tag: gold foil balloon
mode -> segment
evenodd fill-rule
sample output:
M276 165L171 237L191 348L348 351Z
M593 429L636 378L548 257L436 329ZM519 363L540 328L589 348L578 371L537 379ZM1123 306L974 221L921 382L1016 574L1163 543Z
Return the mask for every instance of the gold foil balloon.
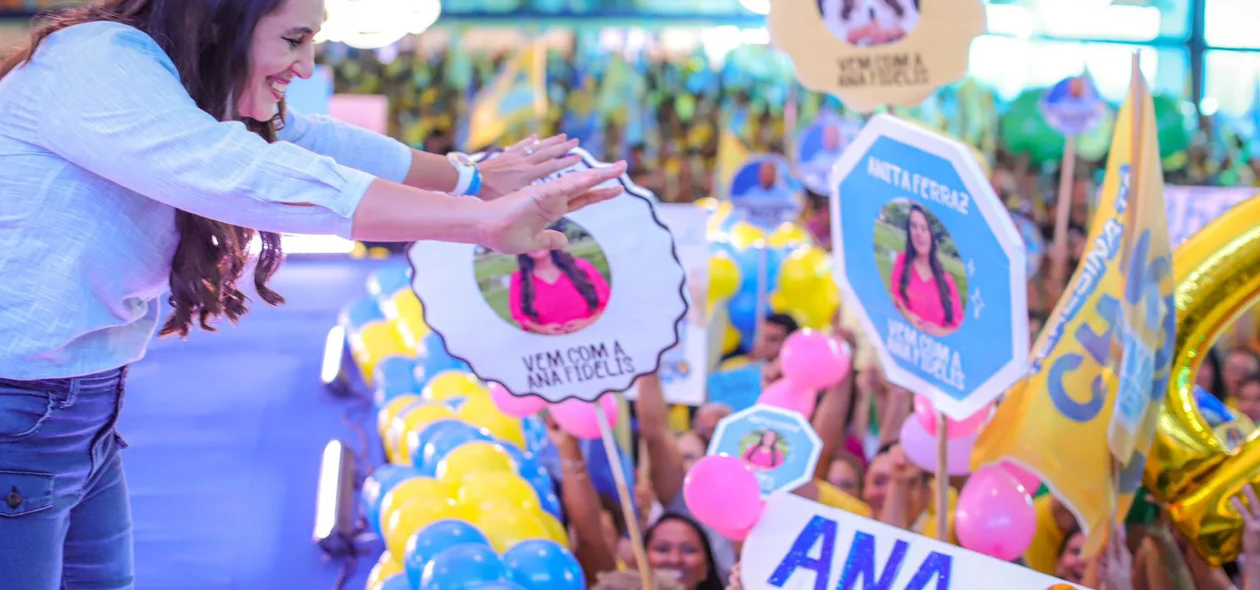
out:
M1160 411L1157 430L1145 467L1144 484L1158 500L1167 503L1173 521L1202 557L1215 566L1234 559L1241 550L1242 520L1229 501L1239 493L1243 485L1260 483L1260 433L1255 432L1230 452L1199 412L1194 394L1195 379L1201 364L1219 335L1239 316L1260 299L1260 211L1260 198L1253 198L1238 205L1208 225L1177 249L1174 255L1177 316L1176 350L1169 390Z

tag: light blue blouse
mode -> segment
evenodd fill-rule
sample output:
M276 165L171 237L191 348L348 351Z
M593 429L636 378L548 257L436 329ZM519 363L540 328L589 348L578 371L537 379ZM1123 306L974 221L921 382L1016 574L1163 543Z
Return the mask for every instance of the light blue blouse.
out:
M151 37L132 27L104 22L76 25L53 34L43 42L31 62L0 80L0 377L23 380L78 376L111 369L139 360L155 330L179 236L173 221L177 209L241 226L276 232L349 236L355 210L373 177L401 182L410 167L410 149L395 140L324 117L289 116L278 143L269 144L237 122L221 122L199 109L181 85L175 65Z

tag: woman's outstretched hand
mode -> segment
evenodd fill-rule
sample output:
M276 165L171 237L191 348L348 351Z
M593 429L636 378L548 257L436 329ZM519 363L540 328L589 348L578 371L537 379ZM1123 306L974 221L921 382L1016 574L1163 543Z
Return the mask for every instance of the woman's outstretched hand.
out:
M539 140L532 136L506 149L498 155L479 164L483 186L481 195L484 200L497 199L523 188L540 179L576 164L581 158L576 155L569 155L570 150L578 146L579 142L562 134Z
M624 190L621 186L594 188L599 185L620 177L626 170L625 161L611 165L572 173L547 183L526 186L507 195L485 204L488 216L483 225L483 235L479 243L504 254L519 254L532 251L562 249L568 244L564 234L548 228L564 216L589 205L616 197Z

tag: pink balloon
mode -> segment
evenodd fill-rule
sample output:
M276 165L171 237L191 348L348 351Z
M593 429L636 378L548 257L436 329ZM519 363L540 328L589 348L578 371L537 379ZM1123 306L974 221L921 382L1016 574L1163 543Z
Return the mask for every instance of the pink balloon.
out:
M684 481L683 496L688 509L699 522L725 534L738 534L751 528L760 516L764 503L756 476L748 465L738 458L725 455L709 455L698 460L689 471Z
M539 396L514 396L502 384L491 382L489 388L492 400L498 409L507 415L522 418L536 413L547 406L547 401Z
M811 417L817 402L816 391L804 387L786 378L783 378L767 386L758 399L756 403L778 407L797 412L807 418Z
M828 335L806 328L795 332L787 338L782 347L780 355L780 362L784 376L808 389L817 390L833 386L841 381L851 370L851 356L847 344Z
M714 528L714 531L725 538L734 541L744 541L750 533L753 527L751 526L744 529L727 530L719 528ZM763 507L758 509L758 519L759 521L761 509L765 507L763 503Z
M577 399L571 399L551 405L549 411L550 415L562 430L580 439L591 440L599 439L601 435L597 413L594 404ZM599 398L598 403L603 407L611 426L615 428L619 418L619 408L614 395L605 394Z
M1031 543L1036 533L1036 515L1031 496L1023 490L1018 481L1000 466L988 466L973 474L960 493L955 518L956 533L960 542L965 548L1008 561L1014 560L1022 555Z
M990 414L992 405L988 404L970 416L962 420L956 420L947 417L947 436L952 439L961 438L976 433L985 422ZM914 410L915 416L922 427L931 436L936 436L937 418L937 412L929 397L921 395L914 395Z
M1006 472L1018 481L1027 493L1031 494L1035 494L1040 487L1041 483L1040 477L1033 473L1010 461L1003 461L1000 465Z
M925 432L918 420L905 420L900 433L900 443L909 460L925 471L935 474L937 467L936 438ZM956 476L970 473L970 456L978 434L973 433L965 437L949 440L947 454L947 475Z

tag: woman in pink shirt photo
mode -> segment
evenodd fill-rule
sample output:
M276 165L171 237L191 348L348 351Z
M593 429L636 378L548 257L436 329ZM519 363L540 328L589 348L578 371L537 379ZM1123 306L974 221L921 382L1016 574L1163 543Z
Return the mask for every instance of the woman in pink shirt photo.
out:
M752 434L757 437L756 443L749 446L742 454L743 460L755 469L764 470L775 469L784 462L784 452L779 448L781 440L779 435L776 431L767 429Z
M591 261L562 250L538 250L516 256L518 268L509 279L508 307L511 317L525 332L554 335L577 332L594 323L604 311L610 294L609 282ZM588 233L585 239L571 237L571 249L582 249L595 243Z
M920 205L910 204L905 224L904 251L898 254L891 271L890 289L895 305L916 329L937 337L949 335L960 326L963 319L963 305L954 277L944 269L939 251L942 236L933 231L927 211Z

